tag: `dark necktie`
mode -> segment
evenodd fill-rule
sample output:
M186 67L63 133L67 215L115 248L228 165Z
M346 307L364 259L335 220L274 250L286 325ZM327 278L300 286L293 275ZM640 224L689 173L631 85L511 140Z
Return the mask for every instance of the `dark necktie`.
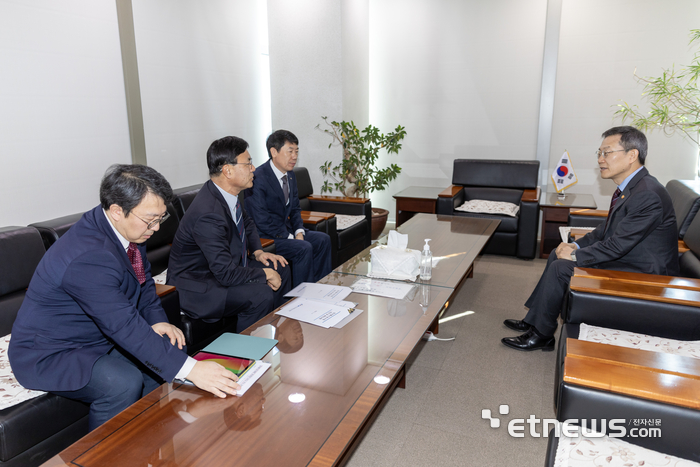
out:
M282 187L284 195L285 202L285 206L287 205L289 198L289 189L287 175L286 173L282 178Z
M141 285L145 282L146 278L141 254L136 244L130 241L127 251L127 255L138 280Z
M235 221L238 229L239 237L241 239L242 247L242 266L246 268L248 264L247 247L247 241L245 231L245 227L242 218L242 209L240 201L237 201L236 208L236 217Z
M610 206L608 214L606 220L606 227L609 220L614 207L619 198L620 198L621 192L619 188L617 188L612 197Z

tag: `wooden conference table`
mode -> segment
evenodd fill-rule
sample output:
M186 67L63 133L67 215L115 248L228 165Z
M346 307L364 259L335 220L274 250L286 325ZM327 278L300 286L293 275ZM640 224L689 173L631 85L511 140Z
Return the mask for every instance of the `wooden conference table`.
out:
M270 314L243 332L263 337L284 336L289 345L275 348L263 358L273 366L243 396L220 399L191 386L166 383L47 462L44 466L209 466L327 466L344 464L396 387L405 387L405 362L427 329L436 323L457 287L472 270L474 260L493 233L499 221L419 214L401 226L400 231L409 234L409 247L419 249L423 239L430 237L434 256L446 256L433 271L432 281L420 283L402 300L352 293L347 299L358 303L358 309L365 310L340 329L327 329ZM351 286L368 267L369 247L320 282ZM291 402L300 395L305 396L302 402Z

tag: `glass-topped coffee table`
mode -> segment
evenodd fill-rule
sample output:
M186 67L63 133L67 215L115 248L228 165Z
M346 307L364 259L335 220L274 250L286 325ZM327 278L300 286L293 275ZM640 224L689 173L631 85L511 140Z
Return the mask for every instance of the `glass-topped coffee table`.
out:
M358 303L358 315L341 329L327 329L270 314L242 333L275 338L289 345L279 345L263 358L272 366L244 396L221 399L191 386L166 383L44 464L50 466L110 467L119 465L238 466L318 466L343 465L395 388L405 386L405 363L425 332L435 324L460 283L472 270L472 263L498 225L498 221L419 214L399 229L410 235L408 247L419 247L423 237L433 238L434 254L446 256L434 270L431 282L417 284L403 300L353 293L345 299ZM349 286L357 280L361 268L367 266L361 256L354 271L333 272L320 282Z

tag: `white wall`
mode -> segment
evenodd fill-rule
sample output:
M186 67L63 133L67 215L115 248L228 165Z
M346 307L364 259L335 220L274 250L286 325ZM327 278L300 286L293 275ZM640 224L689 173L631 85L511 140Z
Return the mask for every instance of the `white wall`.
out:
M267 79L261 79L263 62L267 62L264 30L260 32L260 25L265 26L259 1L209 0L205 2L193 0L133 0L133 11L148 164L161 172L175 188L200 183L208 179L206 152L212 141L227 135L239 136L249 142L254 162L258 164L267 159L264 142L269 130L269 88Z
M315 127L322 122L321 116L327 116L332 120L340 120L343 116L342 55L341 38L341 1L313 0L300 0L292 2L285 0L268 0L268 17L271 79L272 130L283 129L291 131L299 138L300 154L298 164L309 170L316 193L320 193L322 178L318 168L328 157L330 138Z
M112 163L131 163L130 148L115 1L74 0L70 1L30 0L21 2L0 1L0 133L0 226L28 224L90 209L99 203L98 188L103 173Z
M620 0L564 0L562 14L553 129L549 169L550 174L565 149L569 151L580 182L569 190L574 193L590 193L595 196L599 209L607 209L615 184L609 180L601 181L594 153L601 141L600 134L610 127L622 124L620 120L613 120L613 114L620 100L640 104L642 88L633 78L635 67L641 76L658 76L663 68L689 63L696 49L688 47L689 29L697 27L697 20L700 16L700 3L692 0L652 0L642 1ZM664 184L671 179L694 179L697 148L680 137L667 138L661 133L647 133L650 142L646 168ZM547 188L553 190L550 179Z
M447 187L451 182L453 160L457 158L536 160L536 142L546 7L546 0L508 0L478 1L437 0L429 2L418 0L378 0L370 2L370 121L384 132L391 131L399 124L406 127L407 134L401 154L381 157L380 164L396 163L403 168L402 174L386 191L372 194L373 205L391 210L390 218L395 216L395 203L391 195L409 186L426 186Z

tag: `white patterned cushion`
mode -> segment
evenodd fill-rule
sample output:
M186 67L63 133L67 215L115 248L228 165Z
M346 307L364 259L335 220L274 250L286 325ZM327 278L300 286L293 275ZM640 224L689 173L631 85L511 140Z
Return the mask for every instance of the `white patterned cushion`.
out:
M341 231L346 229L360 222L366 218L365 215L350 215L336 214L336 227L337 231Z
M700 358L700 341L685 341L663 338L641 334L593 326L584 323L580 324L579 340L594 342L631 348L636 348L644 350L678 355L696 358Z
M8 355L8 348L11 336L9 334L0 338L0 410L16 405L22 402L39 396L46 393L45 392L26 389L19 384L14 375L10 366Z
M670 455L661 453L623 441L618 438L611 438L607 436L599 437L568 437L561 435L558 440L554 467L597 467L601 466L618 467L655 467L659 466L670 467L682 467L699 466L700 464Z
M511 216L512 217L516 217L519 211L519 206L512 203L483 200L469 200L454 210L475 213L480 213Z

